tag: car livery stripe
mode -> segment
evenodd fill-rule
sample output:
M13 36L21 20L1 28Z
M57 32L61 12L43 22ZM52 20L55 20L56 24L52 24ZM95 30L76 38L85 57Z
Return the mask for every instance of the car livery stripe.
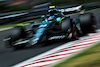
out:
M61 25L61 21L66 18L64 17L62 17L60 22L59 22Z
M93 33L88 36L81 37L80 39L75 41L69 42L58 47L48 51L42 54L32 58L20 63L13 66L11 67L51 67L51 66L56 64L57 62L61 62L62 61L66 58L67 59L75 55L81 51L88 48L93 47L91 46L96 45L94 44L100 41L100 32L96 32L98 33Z

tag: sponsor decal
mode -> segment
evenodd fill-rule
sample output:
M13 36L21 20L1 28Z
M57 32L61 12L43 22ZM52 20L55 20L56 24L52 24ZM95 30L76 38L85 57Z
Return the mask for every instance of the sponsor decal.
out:
M48 40L58 39L62 39L66 36L64 35L60 35L62 36L54 36L49 38Z
M46 27L48 25L46 24L42 25L38 26L40 27Z
M24 40L26 41L22 41L14 44L15 45L23 44L29 42L29 40Z

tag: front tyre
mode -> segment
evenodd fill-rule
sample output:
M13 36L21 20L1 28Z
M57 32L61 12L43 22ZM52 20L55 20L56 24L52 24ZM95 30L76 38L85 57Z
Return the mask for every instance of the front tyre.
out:
M67 30L71 28L71 24L72 20L69 18L66 18L62 20L61 25L61 29L63 33L67 33L69 31Z
M27 34L25 31L25 28L21 26L18 26L14 27L11 31L11 32L9 36L7 36L4 40L6 48L7 47L12 47L16 48L14 45L14 43L18 41L18 40L22 38L26 38ZM19 45L19 47L20 47L20 46Z
M72 40L78 39L78 30L73 20L69 18L65 18L62 22L61 24L61 28L63 33L68 33L68 38Z

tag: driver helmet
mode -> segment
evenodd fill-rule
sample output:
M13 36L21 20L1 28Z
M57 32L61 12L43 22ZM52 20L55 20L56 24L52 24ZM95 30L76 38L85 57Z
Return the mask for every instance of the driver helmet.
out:
M54 16L51 16L47 19L50 21L54 19Z

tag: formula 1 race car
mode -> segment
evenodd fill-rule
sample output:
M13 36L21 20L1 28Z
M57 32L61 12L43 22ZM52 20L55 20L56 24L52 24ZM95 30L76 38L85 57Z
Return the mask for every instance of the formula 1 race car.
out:
M78 39L78 37L89 32L95 32L96 27L96 23L95 16L94 17L93 13L87 13L81 14L80 13L79 18L70 18L70 16L67 16L63 15L63 13L58 10L54 8L53 8L49 10L48 15L45 15L41 16L41 22L39 23L32 23L31 25L31 29L27 30L24 25L17 26L13 28L11 33L8 37L7 36L4 40L6 44L6 46L11 47L18 48L27 47L35 45L40 45L40 43L45 43L51 40L65 39L69 40L67 39Z

